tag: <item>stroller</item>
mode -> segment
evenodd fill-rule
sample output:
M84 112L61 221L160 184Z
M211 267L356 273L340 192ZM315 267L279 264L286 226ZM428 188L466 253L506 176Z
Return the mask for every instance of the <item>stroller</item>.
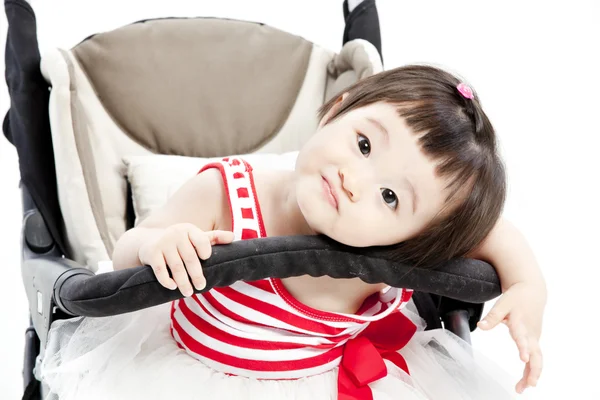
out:
M36 379L36 368L43 358L48 331L54 321L77 316L94 317L122 314L170 302L182 297L181 293L163 288L148 266L118 271L105 268L117 238L162 204L177 187L213 158L243 153L253 164L287 168L293 165L294 154L317 126L316 111L323 103L354 82L382 70L381 41L375 0L366 0L350 13L344 3L345 28L342 48L337 54L299 37L259 23L213 18L167 18L140 21L111 31L90 36L70 50L57 49L39 57L34 9L24 0L4 0L9 27L6 48L6 76L12 105L2 125L6 138L16 147L19 157L23 208L22 239L22 277L30 308L30 326L26 331L23 373L25 399L47 398L47 387ZM202 263L209 290L241 280L250 281L271 277L282 278L306 274L339 278L361 277L364 281L414 289L413 301L428 330L444 327L467 341L482 314L483 304L501 294L498 276L491 265L476 260L456 259L433 270L415 268L373 255L367 256L325 238L297 236L247 240L214 248L211 258Z

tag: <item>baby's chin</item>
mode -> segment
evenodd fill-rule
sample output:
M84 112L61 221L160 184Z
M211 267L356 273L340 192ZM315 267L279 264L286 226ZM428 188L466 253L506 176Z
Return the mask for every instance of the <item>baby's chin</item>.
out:
M354 227L343 227L339 226L335 227L327 227L319 226L312 230L318 234L324 235L341 244L355 248L382 247L393 246L401 242L402 240L395 241L398 238L384 237L377 237L377 232L363 232L365 231Z
M311 229L317 234L326 236L335 241L344 245L357 248L364 248L374 246L374 244L365 240L365 238L360 235L350 235L345 232L341 229L334 229L321 226L315 227L311 226Z

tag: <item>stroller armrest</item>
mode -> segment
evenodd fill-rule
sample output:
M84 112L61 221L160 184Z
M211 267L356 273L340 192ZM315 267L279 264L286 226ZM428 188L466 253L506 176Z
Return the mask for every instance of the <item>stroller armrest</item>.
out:
M30 309L30 316L36 331L40 336L46 334L52 321L52 316L54 313L54 307L57 306L63 311L68 313L67 309L62 305L60 294L57 292L59 288L63 287L63 283L74 276L84 276L89 278L94 275L91 271L68 259L54 256L42 256L40 257L25 259L22 264L22 277ZM45 343L45 338L41 338L43 343Z
M377 257L359 254L357 250L341 245L323 237L311 236L289 236L240 241L227 245L214 247L211 258L202 262L207 285L202 292L214 287L227 286L239 280L252 281L269 277L283 278L308 274L314 277L326 275L336 278L359 278L368 283L384 282L394 287L402 287L435 294L467 302L482 303L498 296L501 292L498 276L492 266L481 261L466 259L453 260L434 270L416 268ZM55 303L69 314L98 317L125 313L162 304L182 297L180 291L166 289L158 283L151 268L145 266L91 276L85 272L59 276L53 289Z

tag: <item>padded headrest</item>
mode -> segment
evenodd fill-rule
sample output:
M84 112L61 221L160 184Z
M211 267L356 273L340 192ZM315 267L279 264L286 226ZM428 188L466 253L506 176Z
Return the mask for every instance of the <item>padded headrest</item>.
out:
M248 22L214 19L166 19L134 24L86 40L73 49L74 56L85 72L107 111L124 132L141 145L155 153L202 157L251 152L265 143L280 130L285 122L302 86L312 51L312 44L301 38L264 25Z
M52 87L50 102L50 120L56 165L58 192L70 252L76 261L95 271L98 262L110 260L115 242L126 231L127 183L125 157L158 154L204 157L257 153L282 153L298 150L315 131L318 123L315 113L324 102L358 79L382 70L380 59L371 43L360 40L347 43L338 55L302 38L262 24L211 18L173 18L144 21L90 37L70 50L54 49L42 57L42 72Z

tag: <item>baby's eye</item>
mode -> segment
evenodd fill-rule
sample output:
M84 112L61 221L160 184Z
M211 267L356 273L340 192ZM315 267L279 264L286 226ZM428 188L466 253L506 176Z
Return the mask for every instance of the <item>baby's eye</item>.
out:
M386 188L382 188L381 191L382 197L384 201L388 206L394 210L396 210L396 209L398 205L398 200L396 194L391 190Z
M370 142L368 138L361 134L358 134L358 138L357 141L359 149L363 155L367 156L368 157L371 151L371 146Z

